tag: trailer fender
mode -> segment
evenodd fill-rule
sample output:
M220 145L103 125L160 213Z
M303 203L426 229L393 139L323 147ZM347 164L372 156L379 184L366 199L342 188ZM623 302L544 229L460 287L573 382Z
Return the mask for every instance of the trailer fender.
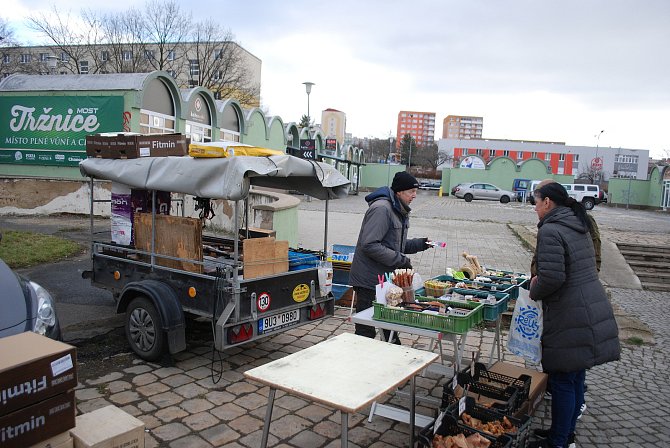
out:
M145 296L150 299L161 315L161 320L162 328L166 333L170 353L176 353L185 350L186 346L185 337L185 320L182 307L174 290L168 284L155 280L144 280L142 281L128 283L124 288L120 296L117 308L117 313L125 313L131 300L139 295Z

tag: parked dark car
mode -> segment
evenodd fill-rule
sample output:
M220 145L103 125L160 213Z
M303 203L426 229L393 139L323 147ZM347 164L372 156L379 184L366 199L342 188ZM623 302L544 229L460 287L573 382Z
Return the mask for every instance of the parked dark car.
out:
M426 190L439 190L441 187L441 181L438 181L434 180L432 181L421 181L419 184L419 189Z
M22 277L13 271L4 261L0 260L0 313L0 338L28 331L32 331L57 340L61 340L61 330L54 306L54 302L49 292L38 284Z

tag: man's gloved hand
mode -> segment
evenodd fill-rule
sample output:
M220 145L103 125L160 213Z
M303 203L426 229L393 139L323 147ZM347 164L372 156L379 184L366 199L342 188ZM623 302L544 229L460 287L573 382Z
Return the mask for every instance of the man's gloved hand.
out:
M402 269L412 269L412 266L411 261L408 256L403 256L403 257L400 263L397 268Z
M421 251L424 251L433 247L432 245L428 244L429 243L429 239L427 238L421 238L422 244Z

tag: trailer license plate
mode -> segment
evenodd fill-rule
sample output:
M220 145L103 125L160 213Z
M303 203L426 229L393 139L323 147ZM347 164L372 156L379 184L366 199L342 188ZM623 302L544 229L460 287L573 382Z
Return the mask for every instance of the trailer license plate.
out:
M299 321L299 310L294 310L271 316L258 320L259 334L267 333L273 331L292 325Z

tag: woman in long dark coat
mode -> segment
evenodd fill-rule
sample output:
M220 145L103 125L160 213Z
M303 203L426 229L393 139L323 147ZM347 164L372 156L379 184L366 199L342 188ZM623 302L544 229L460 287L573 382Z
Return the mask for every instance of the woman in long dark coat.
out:
M590 221L583 206L568 195L564 187L557 183L548 183L534 192L536 204L535 209L539 219L536 253L537 257L537 275L531 279L530 298L542 301L543 312L542 359L543 371L549 375L549 387L552 392L552 424L548 437L531 446L564 448L574 441L574 433L580 406L584 399L584 380L586 370L594 366L619 359L620 351L617 325L606 293L598 278L594 249L590 234Z

